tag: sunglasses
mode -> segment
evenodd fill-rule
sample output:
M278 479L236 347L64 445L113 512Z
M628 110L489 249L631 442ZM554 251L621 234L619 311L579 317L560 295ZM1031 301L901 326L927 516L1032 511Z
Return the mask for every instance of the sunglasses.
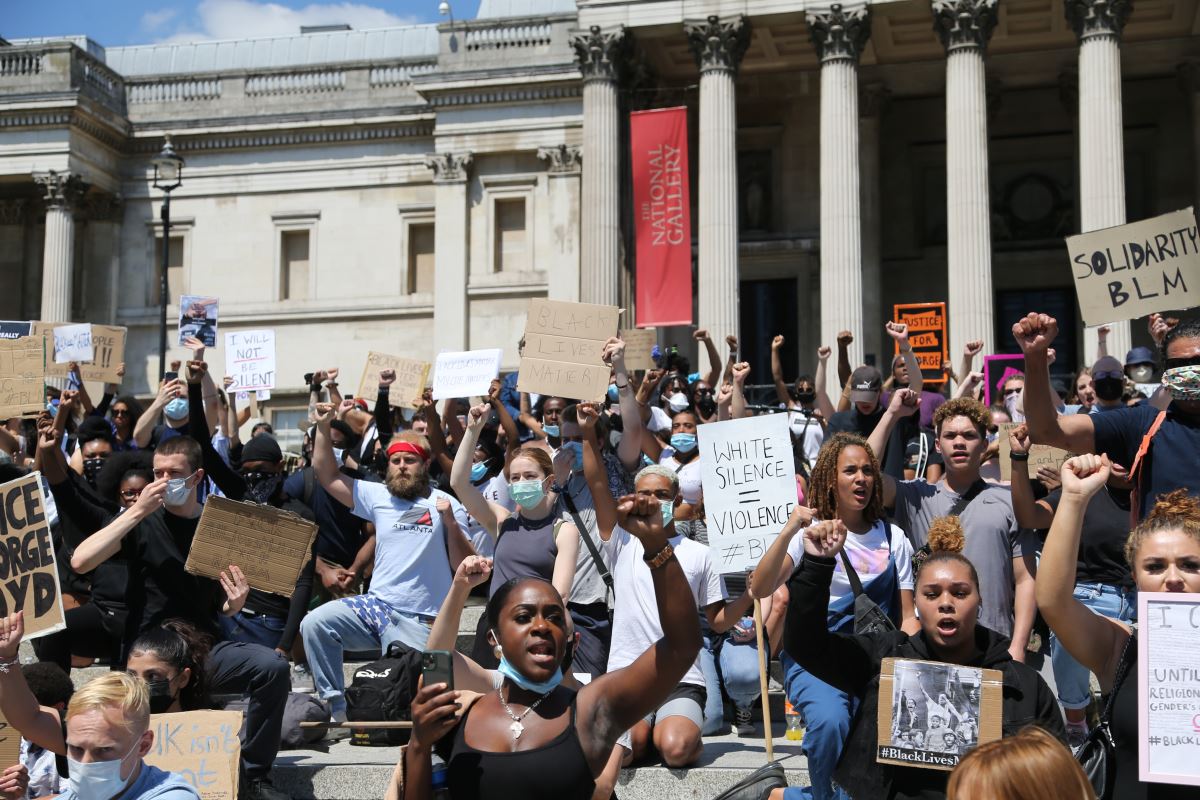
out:
M128 409L122 409L113 409L111 412L111 416L116 417L126 416L130 416L130 413Z
M1165 370L1175 369L1181 367L1200 366L1200 356L1188 356L1190 357L1172 358L1165 359Z
M1023 387L1021 388L1005 389L1003 393L1005 397L1021 394Z

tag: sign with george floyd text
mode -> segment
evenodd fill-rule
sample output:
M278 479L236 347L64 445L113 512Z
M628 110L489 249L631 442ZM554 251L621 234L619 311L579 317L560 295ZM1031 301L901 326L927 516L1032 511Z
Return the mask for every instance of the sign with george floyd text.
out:
M754 568L771 543L780 533L797 502L797 489L788 415L780 413L709 423L698 427L698 446L710 546L716 569L722 573L738 572Z
M276 359L275 330L255 330L230 332L225 333L225 342L226 374L233 378L233 382L227 391L247 391L275 388Z
M232 565L239 566L251 588L287 597L291 596L301 572L310 557L317 530L317 525L296 515L270 506L235 501L221 496L212 496L205 503L189 553L185 568L189 573L216 579Z
M40 336L25 336L14 339L0 338L0 419L25 416L37 416L45 406L45 340Z
M487 395L492 383L498 376L503 353L502 349L486 349L472 351L439 353L435 362L432 392L433 399L462 398Z
M1200 233L1191 207L1149 219L1066 238L1080 311L1085 324L1091 326L1133 319L1157 312L1200 306Z
M64 629L65 625L55 554L40 481L40 474L36 472L0 486L0 617L24 610L25 639L35 638Z
M617 334L620 311L618 307L537 299L532 299L530 303L524 337L525 343L518 378L519 391L586 401L602 400L610 382L611 368L602 361L604 342Z
M153 746L144 758L145 763L179 775L192 786L203 800L237 800L241 746L239 735L243 714L239 711L196 710L176 713L154 714L150 716L150 728L154 733Z
M947 356L947 320L945 303L894 304L893 320L908 325L908 340L921 368L924 384L942 384L947 380L942 368ZM895 355L899 354L900 346L895 342Z
M370 403L378 392L380 371L387 369L395 370L396 378L389 388L389 405L396 407L415 408L424 391L431 367L431 363L412 359L370 351L368 355L356 397L367 398Z
M1138 592L1137 664L1139 780L1146 782L1200 786L1200 676L1200 598L1195 594L1160 592Z

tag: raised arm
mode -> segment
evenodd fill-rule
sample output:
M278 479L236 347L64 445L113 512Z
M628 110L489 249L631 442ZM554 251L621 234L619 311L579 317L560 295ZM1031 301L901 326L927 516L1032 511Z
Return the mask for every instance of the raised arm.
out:
M202 386L203 410L202 416L205 420L209 439L213 435L220 420L220 408L215 383L206 368L203 373L201 382ZM188 337L183 344L193 353L191 361L204 363L205 344L196 337ZM189 414L193 413L189 409Z
M78 402L85 415L89 415L93 412L95 407L87 390L86 385L83 381L79 364L75 362L71 362L70 367L71 374L78 388L77 392Z
M418 402L416 414L424 415L426 422L426 435L430 443L431 451L443 471L449 473L452 469L453 461L448 451L448 447L432 395L432 390L427 388Z
M59 712L52 708L40 706L26 681L20 665L19 648L24 632L23 610L0 619L0 662L5 668L0 671L0 709L6 722L19 732L25 739L57 755L66 755L66 745Z
M919 395L910 389L899 389L892 394L889 404L876 426L868 438L868 442L877 459L882 463L893 429L901 418L912 415L918 410ZM884 506L889 508L894 506L896 486L894 478L882 472L878 477L882 481L883 499Z
M341 472L334 457L330 431L335 412L334 404L322 403L317 406L316 437L312 453L314 475L329 495L348 508L354 508L353 480Z
M1025 386L1026 407L1024 411L1033 443L1049 444L1076 453L1091 453L1095 448L1094 426L1090 414L1058 415L1050 399L1048 350L1058 333L1057 321L1048 315L1032 313L1013 324L1012 331L1025 356Z
M505 432L506 446L505 463L510 455L522 446L517 425L510 412L507 405L501 400L502 390L502 382L497 379L492 382L486 401L496 413L501 429Z
M488 404L482 404L471 409L468 415L468 426L456 453L450 475L451 486L459 500L466 509L468 514L487 530L494 540L498 537L499 525L508 514L500 515L471 481L470 474L476 446L482 429L486 423L490 410Z
M812 523L816 510L803 506L796 506L782 529L780 534L770 545L750 577L749 588L752 595L760 599L768 598L786 581L796 566L787 551L790 543L794 536Z
M1031 444L1026 424L1010 429L1009 438L1011 458L1011 478L1010 485L1012 502L1017 524L1023 528L1033 530L1044 530L1049 528L1054 518L1054 512L1048 504L1035 500L1032 482L1028 475L1028 455Z
M827 372L828 362L832 352L829 346L820 346L817 352L817 365L814 378L815 402L816 407L827 420L831 418L835 412L834 404L830 401L827 391Z
M642 448L642 440L645 434L639 408L630 383L630 378L624 360L625 342L614 336L606 342L603 355L604 361L612 365L618 393L618 398L622 422L622 434L616 453L623 467L630 472L635 472L639 465Z
M184 367L187 380L189 406L188 435L195 439L201 450L203 468L223 494L233 500L241 501L245 498L246 488L245 480L225 462L212 446L211 437L203 407L203 394L206 390L204 378L208 375L206 363L190 360Z
M720 384L731 382L733 365L739 361L739 342L737 337L732 335L726 335L726 343L729 348L729 352L720 377Z
M153 431L160 418L164 407L170 400L183 394L183 383L176 378L168 381L164 381L157 395L137 421L133 433L133 437L139 448L146 449L149 445Z
M703 376L703 380L711 386L715 386L719 380L721 368L721 361L720 356L712 339L707 330L698 328L693 334L693 338L704 346L709 364L709 372Z
M485 693L493 690L491 672L456 650L458 632L462 612L471 590L487 581L491 574L492 566L491 559L471 555L458 565L451 586L431 627L425 650L449 650L453 655L455 689Z
M234 381L231 376L224 376L223 382L226 398L226 418L223 423L223 430L227 437L231 448L240 444L239 416L236 398L237 392L229 390ZM315 411L315 404L312 409Z
M391 369L381 370L373 416L378 438L384 448L388 446L394 433L390 402L390 387L396 379L395 371Z
M746 416L747 405L744 390L745 381L751 371L748 362L740 362L733 367L733 384L731 406L731 418L736 419L741 419Z
M837 360L837 368L839 385L846 386L851 376L853 369L850 363L849 351L849 347L854 341L853 332L844 330L838 333L837 338L838 353Z
M792 400L789 390L783 375L780 351L785 341L784 335L777 335L772 338L770 361L772 378L778 401L786 408L790 408Z
M972 340L965 344L961 359L959 371L956 377L956 382L960 384L966 381L968 375L973 372L973 368L974 360L982 351L984 344L983 340Z
M908 338L908 327L906 323L888 322L885 327L887 334L897 343L900 353L906 365L909 381L909 388L919 396L923 389L923 374L918 359L913 351Z
M601 449L596 430L599 413L597 405L593 403L580 403L577 407L578 422L582 430L583 445L584 475L592 495L598 532L603 541L609 540L617 523L617 511L616 504L608 485L607 472L604 466Z

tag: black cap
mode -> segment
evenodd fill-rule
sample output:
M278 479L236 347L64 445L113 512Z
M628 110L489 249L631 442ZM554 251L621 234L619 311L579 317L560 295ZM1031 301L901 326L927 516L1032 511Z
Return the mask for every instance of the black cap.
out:
M253 437L244 445L241 458L242 463L262 461L273 463L281 462L283 458L282 452L277 441L268 434L260 434Z
M880 372L877 368L870 366L861 366L853 371L850 385L851 389L850 398L852 402L870 402L878 400L882 385L882 377Z

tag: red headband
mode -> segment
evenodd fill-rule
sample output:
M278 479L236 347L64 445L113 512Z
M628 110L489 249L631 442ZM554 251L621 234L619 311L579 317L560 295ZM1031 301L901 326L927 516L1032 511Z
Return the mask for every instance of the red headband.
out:
M406 452L411 453L421 458L423 462L428 462L430 458L428 450L408 441L393 441L388 447L386 453L389 458L394 454L398 452Z

